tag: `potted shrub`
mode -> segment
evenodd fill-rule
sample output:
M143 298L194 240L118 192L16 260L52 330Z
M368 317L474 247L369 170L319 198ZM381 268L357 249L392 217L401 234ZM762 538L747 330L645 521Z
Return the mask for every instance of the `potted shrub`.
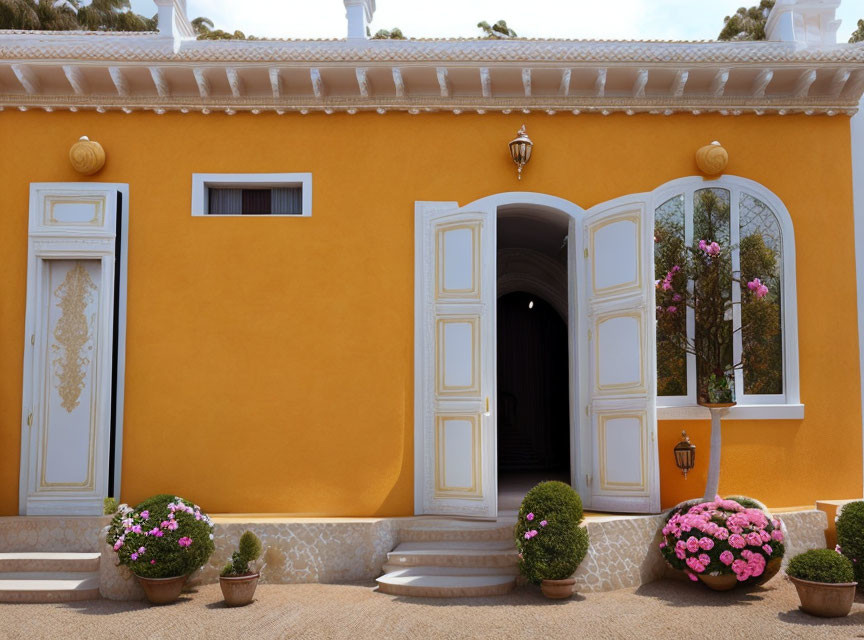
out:
M854 579L859 583L864 583L864 501L857 501L848 503L842 507L836 519L837 545L836 550L841 553L852 562L854 573Z
M685 572L692 581L700 581L716 591L730 590L740 583L759 583L776 573L785 551L783 526L781 521L768 515L758 502L747 498L724 499L717 495L713 501L688 501L671 510L661 531L660 549L669 566Z
M788 576L795 586L799 596L802 610L812 615L822 617L844 617L850 612L854 600L857 583L854 579L853 563L841 554L829 549L813 549L796 556L791 560L786 570Z
M589 539L587 530L580 525L583 519L582 501L578 493L565 483L554 481L540 483L528 492L522 502L515 531L521 573L530 582L541 585L541 590L548 598L568 598L573 594L575 582L573 575L588 551Z
M214 550L212 521L199 507L182 498L165 494L151 497L133 508L124 505L120 505L110 524L106 540L117 554L118 564L127 566L142 586L149 601L154 604L167 604L177 599L189 574L203 566Z
M246 605L252 602L260 575L251 565L259 558L262 549L260 540L252 531L247 531L242 534L239 543L238 550L233 553L231 560L225 566L220 575L220 585L226 605L230 607Z

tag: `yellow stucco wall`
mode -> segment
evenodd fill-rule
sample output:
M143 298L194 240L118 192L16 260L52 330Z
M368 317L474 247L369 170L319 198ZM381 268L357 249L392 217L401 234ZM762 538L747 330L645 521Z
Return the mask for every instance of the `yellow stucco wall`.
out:
M634 116L386 114L284 116L9 112L0 113L0 252L4 264L0 318L0 516L17 513L29 182L81 180L66 160L69 146L82 134L102 142L109 156L105 169L90 181L129 183L131 202L126 397L122 500L134 502L156 492L177 492L216 512L278 512L337 515L407 515L413 512L413 216L414 200L454 200L464 204L490 194L521 189L558 195L584 207L696 173L692 152L706 142L719 138L731 153L729 173L753 179L775 192L791 211L797 239L801 388L806 420L726 422L720 492L749 494L775 506L813 503L817 499L861 496L862 460L848 118L817 117ZM192 172L304 172L314 173L313 217L306 219L194 218L189 214ZM708 423L661 422L659 439L663 506L701 494L707 467ZM524 121L535 143L535 154L520 185L504 145ZM671 449L684 425L699 449L699 464L686 483L672 463Z

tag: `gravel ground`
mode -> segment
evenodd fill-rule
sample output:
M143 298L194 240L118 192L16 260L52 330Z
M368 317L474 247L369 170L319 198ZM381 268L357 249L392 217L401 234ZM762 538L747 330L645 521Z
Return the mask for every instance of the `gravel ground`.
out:
M177 604L159 607L102 600L76 603L0 605L0 639L99 639L153 638L194 639L248 638L335 639L391 638L434 639L521 638L564 639L698 638L745 639L779 639L864 638L864 594L859 594L849 617L823 621L799 612L795 588L780 575L764 587L716 594L699 585L672 581L657 582L634 589L597 594L575 595L571 601L547 601L535 587L521 587L509 595L491 598L447 599L418 599L378 594L370 584L320 585L260 585L252 605L231 610L223 606L218 585L207 585L183 596Z

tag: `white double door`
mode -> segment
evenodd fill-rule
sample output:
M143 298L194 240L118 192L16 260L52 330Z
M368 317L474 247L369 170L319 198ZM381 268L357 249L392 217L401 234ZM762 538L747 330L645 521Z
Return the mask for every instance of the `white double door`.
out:
M568 245L570 310L569 323L572 482L588 508L620 512L658 512L660 507L656 436L653 265L653 216L648 195L642 194L599 205L571 220ZM497 516L496 361L496 202L488 200L462 208L451 202L417 202L415 224L415 509L417 513L493 518Z

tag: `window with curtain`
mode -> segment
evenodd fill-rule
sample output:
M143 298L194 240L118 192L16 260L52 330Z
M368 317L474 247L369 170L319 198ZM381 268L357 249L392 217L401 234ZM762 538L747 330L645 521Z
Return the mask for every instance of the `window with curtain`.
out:
M302 186L292 187L256 188L212 187L207 187L208 207L208 215L302 215Z
M736 397L739 404L778 404L786 402L784 312L784 251L781 222L777 212L767 203L771 198L731 181L721 179L710 183L694 182L692 187L662 192L655 210L655 278L661 279L677 264L681 264L687 247L695 247L701 239L732 247L732 272L741 283L732 281L728 294L733 303L733 312L727 317L733 337L726 359L730 362L742 362L743 367L735 372ZM657 390L659 404L667 406L695 404L697 375L695 358L666 337L671 329L686 326L689 339L699 340L698 320L690 308L685 313L669 314L658 308L657 327ZM758 302L740 290L759 273L770 292Z

